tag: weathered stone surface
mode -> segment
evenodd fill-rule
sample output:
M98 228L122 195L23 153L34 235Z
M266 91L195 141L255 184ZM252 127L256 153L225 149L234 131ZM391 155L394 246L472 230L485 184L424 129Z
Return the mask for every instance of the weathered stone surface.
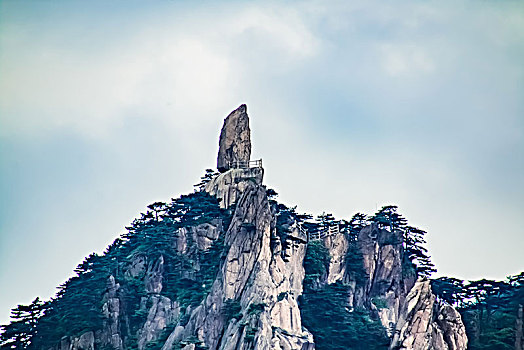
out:
M144 280L146 293L150 293L159 294L162 290L163 286L162 284L164 268L164 259L162 255L156 260L149 262Z
M402 232L381 229L376 225L369 225L361 230L358 236L357 245L362 255L364 271L367 278L363 281L357 283L346 267L344 260L348 247L348 240L341 234L328 236L323 240L331 255L331 261L325 283L333 283L342 279L350 285L349 305L351 309L355 306L373 310L377 313L384 327L388 330L388 334L393 337L392 349L465 349L467 342L463 324L459 313L451 306L446 304L438 305L427 281L415 283L415 275L413 271L403 266L403 237Z
M375 310L379 316L384 327L391 333L397 321L400 307L405 296L411 288L415 280L414 276L403 274L402 261L403 249L401 232L390 232L375 225L369 225L361 230L358 236L357 247L362 256L364 271L366 275L366 279L357 283L356 279L347 268L345 258L349 247L349 243L345 235L341 233L328 236L324 239L324 244L330 253L331 259L325 283L334 283L341 280L350 285L349 305L350 309L358 307Z
M138 349L142 350L150 342L158 338L167 325L171 324L178 318L180 310L179 306L177 302L172 302L168 297L157 295L151 295L149 302L151 305L148 312L146 321L145 322L138 334Z
M164 344L161 350L167 350L172 349L175 343L180 341L182 339L184 332L184 327L180 325L179 325L175 327L174 331L170 334L168 338Z
M369 309L376 310L384 327L391 333L398 320L400 306L403 302L406 295L415 282L415 274L405 274L402 264L403 260L403 237L402 232L396 231L391 232L380 228L376 225L369 225L361 230L358 236L358 247L362 253L364 269L367 276L367 281L356 294L359 299L354 301L355 305Z
M91 331L83 334L78 338L76 338L73 342L72 346L72 350L94 350L94 346L95 340L94 333Z
M244 104L229 114L225 120L221 131L219 143L219 150L217 162L217 167L220 172L223 172L230 169L230 164L237 162L249 162L251 153L251 145L249 123L249 119L247 113L247 106Z
M206 185L205 189L209 194L217 197L220 201L220 206L223 208L228 208L236 202L247 188L253 184L258 185L262 184L264 172L262 168L247 168L245 169L233 169L221 174L213 179Z
M220 138L220 146L217 164L221 173L206 184L205 191L221 200L221 208L236 208L228 228L220 219L190 227L172 226L172 240L168 244L173 251L159 256L142 252L130 257L130 263L119 277L123 288L110 275L102 301L103 327L95 333L87 332L77 338L65 337L51 350L94 350L95 347L123 350L123 343L136 338L138 349L143 350L152 342L159 340L167 326L174 326L173 330L164 342L162 350L182 349L195 350L195 343L200 343L210 350L315 350L313 335L303 327L297 300L302 293L304 274L303 264L308 237L297 225L294 219L279 217L277 230L277 207L268 200L266 190L262 184L264 169L246 167L251 151L249 124L245 104L226 117ZM415 274L405 262L401 232L381 229L376 225L370 225L361 230L356 241L349 241L345 234L339 233L324 238L323 242L330 252L331 259L327 274L318 278L315 287L342 281L349 286L348 303L350 312L357 307L366 309L378 316L392 339L391 349L430 349L457 350L466 348L467 340L460 315L452 306L436 302L428 281L420 280L415 284ZM179 304L160 294L164 286L164 258L171 259L171 253L184 255L185 267L176 278L170 270L169 282L178 277L197 282L202 252L210 248L215 240L224 237L224 250L217 264L219 269L210 291L201 303L181 309ZM349 248L362 256L364 277L357 280L345 259ZM139 282L147 296L141 295L140 301L129 298L135 287ZM226 316L225 305L235 305L235 312ZM231 162L243 162L242 167L228 168ZM133 289L125 284L132 280Z
M430 282L425 279L419 279L408 294L402 307L391 344L390 349L411 349L415 350L419 349L438 350L462 350L467 348L467 338L465 332L465 328L462 322L460 314L450 305L436 303L436 299L431 290Z
M59 350L95 350L95 335L93 331L83 333L80 337L63 337L58 345L48 350L54 349Z
M348 241L346 237L343 233L339 233L333 235L327 236L324 240L324 244L328 250L331 258L328 270L327 283L329 284L334 283L340 280L344 280L346 273L345 255L346 255L348 248Z
M102 308L102 313L104 317L103 328L100 341L102 345L109 345L116 349L122 349L122 341L120 329L120 300L118 296L118 293L120 286L115 280L114 276L109 276L107 284L107 289L103 298L104 302Z
M436 317L436 321L438 328L442 331L443 339L448 346L449 349L467 349L467 338L461 316L459 312L449 304L444 303L439 305L438 311Z
M254 182L247 182L246 186L237 202L235 214L225 237L226 255L217 277L210 292L205 301L191 312L190 322L182 329L178 326L169 337L164 350L168 350L175 342L192 337L197 337L210 349L288 349L292 350L314 349L312 334L303 329L297 299L302 292L302 283L304 276L303 262L306 240L296 227L283 237L278 236L275 228L276 219L267 199L265 188ZM227 300L239 302L242 310L240 317L224 320L223 306Z
M223 231L223 223L219 220L215 220L210 223L205 223L195 226L187 227L183 227L178 230L176 237L176 248L179 252L184 254L188 252L188 248L187 244L188 236L190 236L192 240L196 244L196 248L200 250L206 250L210 248L213 243L220 235Z
M141 277L145 273L147 262L147 258L143 255L139 255L134 257L131 263L128 267L125 273L126 277L130 278L134 278Z

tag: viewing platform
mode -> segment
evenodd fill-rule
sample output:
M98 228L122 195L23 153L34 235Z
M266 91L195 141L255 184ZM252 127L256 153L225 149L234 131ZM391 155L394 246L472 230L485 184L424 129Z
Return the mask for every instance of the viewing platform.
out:
M259 160L241 161L232 161L227 163L227 168L230 169L239 169L258 168L262 168L262 159L257 159Z

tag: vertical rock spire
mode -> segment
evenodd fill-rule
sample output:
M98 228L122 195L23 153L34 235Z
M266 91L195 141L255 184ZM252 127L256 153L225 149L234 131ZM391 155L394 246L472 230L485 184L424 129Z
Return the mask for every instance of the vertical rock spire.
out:
M217 168L220 172L224 172L230 169L232 164L237 162L241 163L245 163L249 162L251 153L251 146L249 122L249 118L247 112L247 106L243 104L230 113L225 120L221 132L219 142L219 149L217 161Z

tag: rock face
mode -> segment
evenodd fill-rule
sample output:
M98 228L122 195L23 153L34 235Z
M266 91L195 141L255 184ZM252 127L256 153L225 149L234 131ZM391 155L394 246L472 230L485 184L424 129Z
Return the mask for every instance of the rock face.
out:
M275 226L276 220L268 201L265 188L248 180L237 203L234 216L225 237L225 245L228 249L218 275L209 294L203 303L192 311L189 322L184 326L179 324L170 335L163 350L171 349L174 343L194 337L198 338L210 349L314 349L312 334L303 329L297 299L302 292L302 282L305 274L302 264L305 253L305 240L297 230L292 232L285 237L278 237ZM241 312L230 320L224 317L224 308L236 302L240 307Z
M173 323L178 318L180 311L180 309L177 302L173 302L167 297L159 295L151 295L149 302L151 305L147 314L147 318L142 328L138 334L138 349L143 349L147 343L157 339L166 326Z
M463 322L459 313L447 303L437 303L428 280L422 279L417 280L414 271L403 265L403 238L401 232L384 230L372 224L360 230L357 243L358 250L362 255L363 266L365 274L364 280L356 281L344 260L350 242L342 233L324 238L324 244L328 249L332 258L326 282L333 283L339 280L343 280L352 286L349 298L350 306L375 310L392 340L391 349L463 350L467 348L467 339Z
M467 339L464 326L462 322L460 314L450 305L437 303L435 297L431 291L429 280L419 279L407 296L405 302L402 307L399 320L396 326L390 349L415 349L444 350L467 349Z
M364 268L367 278L366 284L362 288L362 292L358 295L363 295L363 299L355 301L357 306L363 306L371 309L376 308L383 325L390 332L398 321L400 305L403 304L405 296L413 286L416 278L414 273L407 273L403 267L403 242L402 233L397 231L391 232L384 229L380 229L375 225L371 225L362 229L358 237L358 245L363 257Z
M102 313L104 317L104 326L101 334L100 341L103 345L109 345L114 349L122 349L122 341L120 323L120 300L119 295L120 285L115 282L115 278L113 276L109 276L107 284L107 290L103 299L105 301L102 307Z
M219 141L219 150L217 162L217 169L221 172L227 171L231 168L231 164L238 162L243 163L249 162L251 153L251 145L249 123L249 119L247 113L247 107L244 103L228 115L224 122Z
M416 278L414 273L406 273L402 265L403 248L402 234L398 232L390 232L384 229L380 229L375 225L369 225L361 230L358 236L357 251L361 256L365 276L364 280L358 280L345 262L345 257L350 244L345 235L341 233L324 238L324 243L330 252L331 260L326 283L332 283L341 280L351 285L349 300L350 306L375 310L378 314L383 325L391 336L399 315L399 310L406 295L412 287Z
M201 208L188 219L181 214L156 221L139 220L142 236L157 240L156 230L165 229L163 241L148 250L131 250L122 255L126 263L114 261L116 268L109 277L101 301L102 326L77 337L64 337L52 350L124 349L127 344L142 350L152 346L165 350L206 348L210 350L315 350L314 336L303 326L298 300L302 293L305 274L304 267L308 236L293 216L281 215L279 204L269 200L266 187L262 184L264 172L263 168L229 167L233 162L249 162L251 150L249 125L246 106L242 105L226 118L220 137L218 168L221 172L206 184L204 191L220 200L220 210L214 199L199 191L193 194L204 195L214 204ZM326 272L317 278L315 288L342 281L349 287L346 310L351 313L357 308L370 310L373 317L378 317L391 339L391 349L425 349L453 350L466 349L467 341L461 317L452 306L437 301L427 280L417 280L415 271L404 256L403 232L384 229L374 224L365 227L351 240L342 232L326 236L322 241L332 257ZM217 247L219 251L212 263L204 264L207 255ZM204 269L202 265L208 267L212 273L209 278L197 279ZM187 294L196 295L196 301L187 302ZM208 208L214 214L206 217ZM133 242L140 247L143 241Z
M83 334L79 338L65 337L60 341L59 347L56 347L60 350L95 350L95 337L93 332L90 331Z
M348 248L348 241L344 234L336 234L334 235L329 235L324 239L324 243L330 253L330 257L331 257L328 270L327 283L330 284L334 283L340 280L346 280L346 271L345 256L347 252Z
M243 192L250 186L253 184L258 185L262 185L262 183L264 172L263 168L246 168L242 169L231 169L219 175L210 181L206 186L205 191L221 200L219 205L223 208L228 208L238 200Z

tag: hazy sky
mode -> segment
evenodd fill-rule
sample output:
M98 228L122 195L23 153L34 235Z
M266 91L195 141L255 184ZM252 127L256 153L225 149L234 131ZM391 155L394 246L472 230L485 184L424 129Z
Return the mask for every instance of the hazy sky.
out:
M219 131L225 116L243 102L248 104L255 158L263 158L266 172L265 183L279 192L282 202L312 213L332 212L337 218L349 218L358 211L371 213L384 204L396 204L412 224L428 231L429 250L440 274L467 279L502 278L524 270L524 1L376 1L244 2L118 1L0 1L0 323L6 322L10 308L39 296L48 298L88 253L102 251L149 203L189 193L206 168L215 167Z

